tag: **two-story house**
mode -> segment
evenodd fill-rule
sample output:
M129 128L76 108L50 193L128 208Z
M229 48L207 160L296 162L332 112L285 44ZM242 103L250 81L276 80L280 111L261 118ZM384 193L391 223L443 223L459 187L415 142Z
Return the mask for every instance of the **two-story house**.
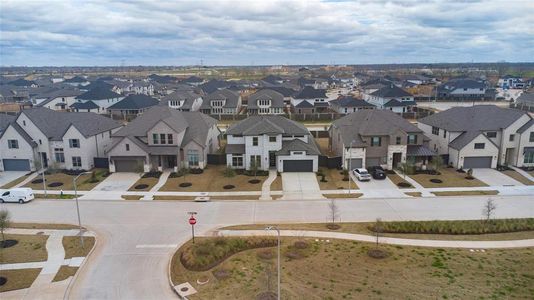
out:
M125 119L127 118L136 116L142 113L152 107L159 104L158 100L154 98L144 94L130 94L120 101L109 107L108 110L111 114L116 116L120 116Z
M393 111L397 113L412 112L416 106L416 103L413 95L391 83L390 84L371 93L365 96L366 101L367 101L375 106L379 109L388 109Z
M107 108L118 102L125 97L112 91L100 85L76 97L76 102L86 104L85 108L89 106L97 106L96 112L104 114L107 113ZM74 104L70 105L72 106L75 105L73 109L80 108L80 106Z
M204 97L200 110L203 113L213 115L235 115L239 113L241 109L242 102L241 97L237 92L227 89L222 89L220 90L216 90Z
M33 97L32 103L36 106L43 107L54 110L66 110L70 109L70 106L76 102L76 97L83 93L77 89L57 89L41 94L37 96Z
M262 89L249 96L247 110L249 114L271 115L276 114L284 114L284 96L280 93L273 90L267 89Z
M425 145L428 140L424 135L423 131L396 114L388 110L361 110L336 120L329 129L329 146L332 152L342 157L342 167L346 169L365 168L375 166L381 166L387 169L398 167L399 163L406 162L407 158L411 158L414 163L423 165L427 163L430 157L436 154Z
M343 114L350 114L357 111L364 109L375 109L375 106L361 99L356 98L352 96L341 96L334 100L329 101L330 109L338 113Z
M291 100L291 108L294 113L312 113L316 112L321 111L323 107L328 107L326 99L327 98L325 89L316 89L311 86L305 86L301 91L295 94ZM322 103L324 105L315 105L318 103Z
M199 112L191 112L179 111L167 106L154 106L135 119L113 135L113 144L107 152L110 162L110 172L147 172L153 170L161 170L170 169L175 171L183 167L190 168L204 168L207 164L207 155L216 152L219 148L219 138L220 133L215 119Z
M52 166L61 169L81 169L88 170L94 167L94 158L105 157L105 152L111 144L111 134L120 128L121 124L106 117L92 113L59 112L45 108L34 108L22 111L0 136L0 158L3 170L35 170L37 164L45 167Z
M457 168L495 168L499 165L534 166L534 123L528 113L520 110L499 107L492 105L478 105L470 107L455 107L418 120L418 126L431 140L430 144L431 148L446 159L453 166Z
M179 90L163 97L160 102L160 105L167 106L180 111L198 111L200 108L203 102L202 96L192 91L188 90Z
M437 87L437 94L439 99L461 101L490 100L487 96L487 86L485 82L478 80L463 78L456 78L446 82Z
M316 172L318 169L318 156L320 152L310 132L300 123L288 119L282 116L268 115L255 115L237 123L228 128L226 132L227 136L227 145L225 150L227 157L227 165L233 168L250 170L254 164L259 170L267 170L274 167L279 172Z

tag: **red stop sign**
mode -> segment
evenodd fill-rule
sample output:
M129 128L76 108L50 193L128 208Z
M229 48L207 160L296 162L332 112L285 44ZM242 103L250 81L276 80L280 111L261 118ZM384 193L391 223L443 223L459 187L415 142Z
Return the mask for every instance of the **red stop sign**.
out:
M189 224L191 225L195 225L196 223L196 218L195 220L194 216L191 216L189 219Z

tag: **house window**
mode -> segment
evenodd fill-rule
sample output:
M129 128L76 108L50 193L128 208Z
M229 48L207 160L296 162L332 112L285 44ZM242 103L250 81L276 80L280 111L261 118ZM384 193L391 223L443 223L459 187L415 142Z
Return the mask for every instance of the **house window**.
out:
M39 144L42 145L42 141L43 140L39 139Z
M125 144L126 151L130 151L130 145L129 144Z
M77 156L73 156L72 159L72 163L73 167L82 167L81 157Z
M166 144L166 134L160 134L160 143L162 144Z
M371 146L379 146L377 147L381 146L381 137L372 137L371 140Z
M153 135L153 144L159 144L159 135L155 133Z
M528 163L529 164L534 163L534 152L532 151L525 153L524 158L524 163Z
M173 135L171 134L167 134L167 143L169 144L173 144Z
M241 156L232 156L232 166L238 168L242 168L243 166L243 157Z
M254 146L258 146L258 137L253 137L252 141L252 145Z
M80 143L79 139L69 139L69 144L70 148L80 148Z
M259 170L261 167L261 156L259 155L253 155L251 156L250 157L250 166L252 169L252 165L255 163L256 166Z
M399 145L401 144L401 137L396 137L396 144Z
M486 135L488 138L496 138L497 134L496 132L487 132Z
M23 120L23 125L26 126L26 122L27 121Z
M437 135L439 135L439 128L434 126L432 126L432 134Z
M409 135L408 135L407 139L407 143L413 145L413 144L417 144L417 135L411 134Z
M12 139L13 140L8 140L8 148L11 149L18 149L19 147L18 140Z
M188 149L187 154L189 165L191 167L198 167L199 165L199 157L198 150L189 150Z
M474 145L474 149L484 149L485 147L485 143L475 143Z
M514 141L515 135L514 134L510 134L509 139L510 142Z
M54 149L55 155L55 161L59 163L64 163L65 161L64 152L63 148L56 148Z
M530 132L529 141L530 142L534 142L534 132Z
M269 138L269 142L276 142L277 141L277 137L275 136L270 136Z
M443 138L447 138L446 137L447 132L444 128L443 133Z

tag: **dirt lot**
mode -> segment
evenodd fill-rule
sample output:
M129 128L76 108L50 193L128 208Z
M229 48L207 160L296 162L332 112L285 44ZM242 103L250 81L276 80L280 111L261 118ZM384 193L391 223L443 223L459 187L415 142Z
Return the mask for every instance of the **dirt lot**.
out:
M225 177L223 173L227 166L213 165L209 165L202 174L188 174L184 177L173 178L169 178L164 186L158 191L168 191L215 192L249 191L261 191L262 183L269 177L265 176L257 176L257 179L261 181L255 185L250 183L247 181L254 179L254 176L238 175L237 174L233 177ZM178 185L184 182L188 182L192 183L192 186L183 188ZM223 189L227 185L233 185L234 189ZM280 183L280 191L281 189L281 181Z
M321 153L324 155L331 157L337 156L336 154L329 150L329 138L316 138L315 140L319 146Z
M282 299L447 299L451 298L466 299L493 298L500 299L519 298L524 299L531 298L534 292L534 249L487 250L483 253L479 252L471 252L467 249L446 249L380 245L379 249L388 253L388 257L381 259L372 258L367 255L368 250L376 248L374 244L351 241L282 238ZM190 282L198 292L189 299L255 299L260 294L267 291L276 291L276 262L275 247L242 251L232 256L210 270L203 272L187 271L175 257L172 263L172 282ZM295 245L296 241L304 242L306 249L298 249ZM214 275L214 270L218 274L225 273L227 277L218 279ZM197 284L197 280L210 282L203 285Z
M457 172L454 168L444 168L439 171L442 175L430 175L426 174L408 175L413 179L426 188L453 187L474 187L489 186L476 178L471 180L465 179L468 173L461 173ZM434 183L429 180L431 179L439 179L443 181L442 183Z

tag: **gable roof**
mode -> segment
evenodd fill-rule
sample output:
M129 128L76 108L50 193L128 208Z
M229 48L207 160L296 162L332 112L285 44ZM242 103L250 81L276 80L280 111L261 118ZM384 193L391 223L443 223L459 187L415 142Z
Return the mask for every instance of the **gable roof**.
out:
M224 107L227 108L236 108L238 104L239 96L240 98L239 94L231 90L227 89L220 89L222 90L217 90L204 97L204 99L201 108L210 108L211 106L211 100L226 100Z
M213 79L209 81L198 86L205 93L212 93L220 89L224 88L228 88L232 84L230 82L214 79Z
M353 145L363 147L367 146L360 137L365 136L383 136L390 135L400 130L407 133L421 133L422 130L396 114L389 110L359 110L359 111L352 113L337 120L332 123L332 126L339 129L344 144L347 146L354 140Z
M258 108L257 101L261 99L262 100L267 99L271 100L271 107L284 107L284 96L281 94L273 90L269 89L262 89L264 90L260 90L253 94L249 96L248 103L248 108Z
M309 102L305 100L302 101L296 105L295 104L295 108L312 108L315 106Z
M76 102L69 106L72 108L77 109L96 109L100 107L92 101L87 101L85 102Z
M275 134L280 134L288 136L294 135L299 136L310 134L304 125L295 121L286 118L282 116L274 115L256 115L248 117L248 118L230 126L226 132L227 134L236 135L248 135Z
M488 141L497 147L494 143L493 141L492 141L484 134L480 131L474 130L472 131L467 131L461 134L456 138L452 141L449 144L450 147L457 150L461 150L463 148L472 141L472 140L481 135L485 137Z
M192 141L196 141L199 145L204 146L206 141L209 129L214 126L218 121L213 118L198 112L184 112L176 110L167 106L153 106L117 132L112 136L117 137L124 137L128 136L137 137L146 137L148 131L161 122L163 122L177 133L185 131L182 145L185 145Z
M160 105L167 106L169 101L180 101L184 100L184 102L181 108L186 108L191 109L195 99L202 98L201 95L189 90L178 90L162 98L160 102Z
M0 134L8 127L10 123L14 122L16 118L16 116L10 115L4 113L0 113Z
M37 84L33 81L28 80L21 78L8 82L8 84L16 86L29 86Z
M532 117L527 123L520 127L517 131L518 133L522 133L524 132L533 126L534 126L534 120Z
M516 103L523 104L531 106L534 106L534 92L524 92L516 99Z
M158 100L152 97L142 94L131 94L120 101L114 104L107 109L111 110L115 110L122 109L131 110L142 109L160 104Z
M56 89L58 90L54 90L40 94L40 95L36 96L36 98L46 98L46 100L38 104L37 106L43 106L47 104L53 100L60 97L75 97L81 94L82 93L80 90L76 89Z
M320 152L316 144L314 139L310 134L309 139L309 143L305 143L305 142L299 139L295 139L287 141L282 141L282 148L275 154L280 155L289 155L291 151L306 151L306 155L319 155Z
M262 88L259 90L268 89L269 89L277 92L281 94L285 97L290 97L294 95L296 91L293 89L289 87L283 86L273 86L271 87L266 88Z
M365 101L361 99L359 99L349 96L343 96L331 101L330 102L331 105L336 105L342 107L375 107L374 105Z
M417 105L416 101L400 101L396 99L392 99L390 100L384 104L384 107L395 107L412 106Z
M418 122L432 126L438 127L447 130L447 131L458 132L478 130L480 131L497 130L508 127L510 125L523 115L527 113L521 110L506 108L501 108L494 105L477 105L470 107L454 107L418 120Z
M298 93L293 97L296 99L309 99L322 98L326 98L326 90L322 89L316 89L310 86L306 86Z
M371 93L371 95L378 97L385 98L409 97L410 97L414 96L413 95L402 89L392 84L385 86Z
M51 110L46 108L39 107L22 111L21 114L25 115L42 131L45 136L51 140L62 140L63 136L70 126L74 126L82 134L87 137L116 128L120 127L121 124L107 117L98 114L87 112L63 112Z
M443 90L447 90L451 91L457 89L465 89L463 88L472 89L478 89L482 88L482 89L486 88L486 84L484 82L477 80L466 78L455 78L457 79L452 79L447 82L446 82L439 86L439 89Z
M104 100L123 97L122 96L108 89L103 86L98 86L76 97L77 99L86 100Z
M196 76L191 76L186 78L181 81L183 83L197 83L202 82L205 80L201 78Z

